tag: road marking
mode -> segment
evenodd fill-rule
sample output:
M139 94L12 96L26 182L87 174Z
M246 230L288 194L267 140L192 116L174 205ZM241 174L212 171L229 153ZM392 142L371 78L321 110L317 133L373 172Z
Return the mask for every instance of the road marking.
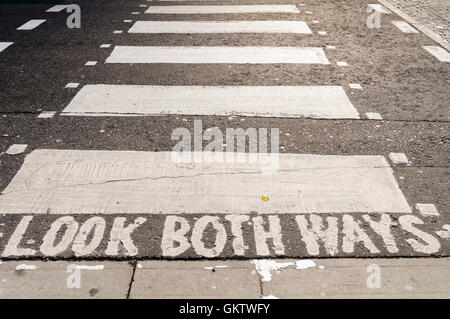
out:
M79 85L79 83L69 83L64 87L67 88L77 88Z
M310 34L312 33L305 21L138 21L130 28L129 33L293 33Z
M14 43L12 42L0 42L0 52L1 52L7 48Z
M45 22L47 20L43 19L38 19L34 20L31 20L27 22L21 26L16 29L18 30L31 30L37 27L41 24Z
M95 66L97 63L97 61L88 61L84 64L87 66Z
M111 44L103 44L99 47L102 48L107 48L111 47Z
M125 19L127 20L123 20L123 22L127 23L131 23L132 21L133 20Z
M379 4L369 4L368 6L373 9L373 10L381 13L390 14L391 12L381 5Z
M439 61L444 62L450 62L450 53L444 49L438 46L423 46L423 48L438 59Z
M440 216L434 204L429 204L417 203L415 207L419 212L421 215L426 216Z
M139 12L133 12L130 14L134 15L138 15L141 13Z
M109 151L61 150L44 150L35 150L27 156L20 170L0 196L0 213L17 214L173 214L181 213L196 214L247 214L254 211L263 214L339 213L412 213L398 185L384 156L359 156L279 154L279 170L272 173L262 173L258 163L231 163L227 162L184 164L172 162L172 152ZM271 199L267 203L260 200L261 194L269 194Z
M389 153L389 157L392 162L392 163L397 164L408 164L409 162L407 156L403 153L397 153L391 152L393 153Z
M340 61L336 62L337 65L343 67L347 67L348 65L348 63L343 61Z
M325 31L318 31L318 34L321 35L327 35L327 32Z
M112 32L115 34L120 34L124 32L121 30L116 30Z
M357 83L349 83L349 87L352 89L357 89L361 90L363 89L361 85Z
M205 14L228 13L298 13L300 12L295 5L180 5L178 6L151 6L144 12L150 14Z
M46 118L51 118L57 113L54 111L45 111L41 112L38 116L38 118L43 118L48 119Z
M416 29L406 22L404 21L392 21L390 22L398 28L398 29L404 33L419 33Z
M326 48L330 50L334 50L337 48L335 46L331 45L326 45Z
M5 153L9 155L17 155L23 153L26 149L28 145L26 144L13 144L7 149Z
M68 7L68 5L56 5L52 7L45 11L48 12L60 12Z
M198 64L213 63L244 63L255 64L278 63L330 64L322 48L306 47L246 47L196 46L189 47L177 46L116 46L113 50L110 56L106 59L106 63L194 63Z
M150 115L173 114L198 115L230 115L276 117L290 117L337 118L346 118L359 119L358 113L348 98L343 88L339 86L147 86L125 85L86 85L77 94L64 110L63 115L93 116L98 115Z
M378 113L373 112L370 112L366 113L366 115L367 119L374 120L382 120L382 116Z

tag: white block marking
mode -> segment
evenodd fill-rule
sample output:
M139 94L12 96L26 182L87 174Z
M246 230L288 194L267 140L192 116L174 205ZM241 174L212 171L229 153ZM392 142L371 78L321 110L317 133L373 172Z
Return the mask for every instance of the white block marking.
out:
M373 112L370 112L366 113L366 115L367 119L374 120L382 120L382 116L378 113Z
M395 25L398 29L404 33L419 33L416 29L406 22L404 21L391 21L391 23Z
M81 89L70 103L64 110L62 114L67 115L93 116L98 115L150 115L173 114L196 115L218 115L227 116L231 115L272 117L294 117L331 118L346 118L359 119L358 113L351 103L342 87L338 86L218 86L144 86L122 85L86 85Z
M130 14L135 15L139 15L141 13L137 12L133 12Z
M9 155L15 155L23 153L26 149L28 145L26 144L13 144L7 149L5 153Z
M440 216L434 204L427 204L417 203L415 207L419 212L421 215L426 216Z
M352 89L357 89L361 90L363 89L361 85L357 83L349 83L349 87Z
M111 47L111 44L103 44L99 47L102 48L107 48Z
M31 30L37 27L41 24L45 22L47 20L43 19L38 19L34 20L31 20L24 24L18 28L16 29L19 30Z
M199 64L210 63L247 63L251 64L280 63L328 64L328 60L322 48L306 47L230 47L208 46L204 47L198 46L187 47L179 46L170 47L150 46L116 46L113 50L110 56L106 59L106 63L195 63Z
M213 214L247 214L253 211L263 214L342 213L412 213L398 185L384 156L335 156L321 155L279 154L279 170L271 174L261 173L259 164L243 163L200 163L184 165L173 162L171 152L56 150L35 150L26 157L23 165L0 197L0 213L19 214L174 214L182 213ZM261 201L261 194L269 194L270 201Z
M409 163L408 159L404 153L389 153L389 157L394 164L407 164Z
M97 61L89 61L84 64L87 66L95 66L97 63Z
M300 12L295 5L181 5L179 6L151 6L144 12L151 14L205 14L236 13L298 13Z
M423 48L438 59L439 61L444 62L450 62L450 53L443 48L438 46L423 46Z
M45 111L41 112L38 116L38 118L43 118L48 119L46 118L51 118L57 113L54 111Z
M310 34L312 33L305 21L138 21L130 28L129 33L289 33Z
M334 50L337 48L335 46L331 45L327 45L326 48L330 50Z
M14 43L12 42L0 42L0 52L1 52L7 48Z
M48 12L60 12L68 7L68 5L56 5L52 7L45 11Z
M67 88L77 88L79 85L79 83L69 83L64 87Z
M132 21L133 20L125 19L127 20L123 20L123 22L127 23L131 23Z
M339 61L335 63L338 64L336 65L343 67L347 67L348 65L349 64L343 61Z
M120 34L124 32L121 30L116 30L112 33L116 34Z

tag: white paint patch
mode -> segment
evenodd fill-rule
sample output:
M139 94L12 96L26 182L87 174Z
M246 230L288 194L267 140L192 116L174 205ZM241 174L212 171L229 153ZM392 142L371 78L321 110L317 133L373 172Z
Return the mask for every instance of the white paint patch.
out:
M28 145L26 144L13 144L7 149L5 153L9 155L17 155L23 153L26 149Z
M95 66L97 63L97 61L89 61L84 64L87 66Z
M300 12L295 5L181 5L179 6L151 6L144 12L151 14L204 14L235 13L298 13Z
M415 206L415 207L419 212L421 215L426 216L440 216L440 215L436 208L434 204L430 204L418 203Z
M443 230L436 231L436 234L440 237L444 239L449 239L450 237L450 225L447 224L442 226Z
M120 34L124 32L121 30L116 30L112 33L116 34Z
M229 47L209 46L205 47L199 46L186 47L178 46L171 47L145 46L116 46L113 50L110 56L106 59L106 63L193 63L197 64L214 63L262 64L269 63L289 63L312 64L330 64L322 48L306 47Z
M349 86L351 89L357 89L361 90L363 89L361 85L357 83L350 83Z
M442 48L438 46L423 46L423 48L438 59L439 61L444 62L450 62L450 53L443 48Z
M262 299L279 299L279 298L273 295L269 295L267 296L263 296Z
M46 21L45 19L37 19L35 20L31 20L24 24L18 28L16 29L19 30L31 30L37 27Z
M311 11L306 11L306 14L313 14L313 12Z
M38 268L34 265L20 264L16 266L16 269L17 271L22 270L35 270Z
M296 262L296 269L301 269L301 270L305 269L312 268L316 267L316 265L314 261L312 260L299 260L297 261Z
M347 67L348 65L348 63L343 61L340 61L336 62L337 65L343 67Z
M111 47L111 44L103 44L99 47L102 48L107 48Z
M67 5L56 5L52 7L45 11L48 12L60 12L68 7Z
M318 34L321 35L327 35L327 32L325 31L318 31Z
M138 263L137 266L137 268L142 269L143 267L144 266L140 263Z
M370 112L366 113L367 120L368 119L373 120L382 120L382 116L378 113L374 112Z
M138 21L130 28L129 33L285 33L308 34L312 33L305 21Z
M255 264L256 271L260 274L262 282L263 281L270 281L272 280L272 276L271 272L274 271L281 269L286 268L289 266L293 266L295 262L280 262L280 263L274 260L267 260L262 259L258 260L252 260L251 263Z
M47 119L47 118L51 118L57 113L54 111L45 111L41 112L38 116L38 118L42 118Z
M312 22L313 24L317 24L320 22L317 20L313 20Z
M331 50L335 50L337 48L335 46L331 45L327 45L326 48Z
M416 29L406 22L404 21L392 21L390 22L398 28L398 29L404 33L419 33Z
M271 174L262 173L259 163L228 163L196 163L185 165L174 163L171 152L54 150L35 150L27 156L21 168L0 196L0 213L17 214L142 214L176 214L180 213L215 214L247 214L253 211L262 214L343 213L411 213L411 210L398 185L384 156L362 156L278 154L279 170ZM270 194L270 202L261 201L261 194Z
M392 162L392 163L397 164L407 164L409 163L408 159L404 153L389 153L389 157Z
M14 43L12 42L0 42L0 52L4 51L7 48Z
M69 83L64 87L67 88L76 88L78 87L80 83Z
M273 117L296 117L327 118L331 119L340 118L348 118L359 119L359 114L351 103L342 87L338 86L270 86L223 86L147 86L113 85L85 85L77 94L61 114L82 116L99 115L155 115L168 114L201 115L228 115Z
M368 6L373 9L373 10L381 13L389 14L392 13L383 6L379 4L369 4Z
M131 20L127 19L122 21L125 23L130 23L133 21Z
M104 269L104 265L97 265L93 266L85 265L75 265L74 268L80 270L102 270Z
M141 13L137 12L133 12L130 14L135 15L139 15Z

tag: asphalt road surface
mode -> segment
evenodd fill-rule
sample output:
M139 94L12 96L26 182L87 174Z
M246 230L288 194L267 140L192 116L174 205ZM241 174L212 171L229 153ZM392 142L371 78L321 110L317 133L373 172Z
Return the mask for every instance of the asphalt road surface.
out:
M5 264L45 260L117 262L130 261L135 272L138 260L155 259L198 263L210 258L232 263L235 259L252 261L264 280L264 266L276 271L313 258L329 258L333 262L358 262L359 258L439 257L448 270L450 249L450 53L420 28L373 0L319 1L264 0L214 1L77 0L58 3L0 5L0 255ZM450 284L444 281L443 294L450 295ZM277 264L276 258L292 260L292 264ZM184 158L174 156L174 150L184 150ZM395 259L408 268L408 259Z

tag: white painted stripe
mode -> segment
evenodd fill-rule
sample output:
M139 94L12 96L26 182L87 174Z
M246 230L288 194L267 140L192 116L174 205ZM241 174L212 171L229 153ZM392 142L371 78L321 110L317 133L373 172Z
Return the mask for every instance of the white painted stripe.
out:
M438 46L423 46L423 48L438 59L439 61L444 62L450 62L450 53L444 49Z
M38 116L38 118L43 118L48 119L46 118L51 118L57 113L54 111L45 111L41 112Z
M129 33L295 33L310 34L311 32L306 22L302 21L138 21L130 28Z
M23 153L26 149L28 145L26 144L13 144L7 149L5 153L9 155L17 155Z
M0 42L0 52L1 52L7 48L14 43L12 42Z
M64 110L62 114L87 116L92 115L150 115L173 114L198 115L220 115L227 116L232 115L274 117L290 117L337 118L349 118L358 119L359 115L348 98L343 88L339 86L146 86L124 85L85 85L77 94Z
M215 46L199 47L168 46L164 47L156 46L116 46L113 50L110 56L106 59L105 63L195 63L199 64L210 63L241 63L260 64L269 63L295 63L318 64L329 64L328 60L322 48L304 47L223 47Z
M205 14L228 13L298 13L300 12L295 5L181 5L177 6L150 6L144 13L159 14Z
M390 167L383 156L339 156L292 154L279 154L279 170L272 173L261 173L258 163L209 163L183 164L172 162L172 152L100 151L72 150L35 150L25 158L24 164L0 197L0 213L17 214L141 214L145 213L160 214L194 213L203 214L247 214L251 212L266 214L339 213L411 213L410 208L396 182ZM260 200L263 193L269 196L269 201Z
M16 29L19 30L31 30L37 27L41 24L45 22L47 20L43 19L38 19L34 20L31 20L24 24L18 28Z
M419 33L416 29L406 22L404 21L391 21L391 23L395 25L398 29L404 33Z
M382 116L378 113L374 112L370 112L366 113L367 120L368 119L373 120L382 120Z
M440 216L440 215L436 208L434 204L431 204L417 203L415 207L419 212L421 215L426 216Z
M52 7L45 11L48 12L60 12L68 7L68 5L56 5Z

